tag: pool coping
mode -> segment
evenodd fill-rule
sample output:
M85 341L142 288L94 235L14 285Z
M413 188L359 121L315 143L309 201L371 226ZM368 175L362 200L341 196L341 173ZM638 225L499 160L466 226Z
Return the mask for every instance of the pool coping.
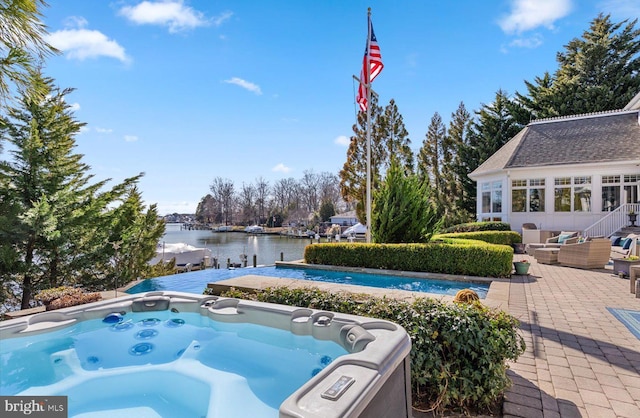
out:
M208 283L207 288L217 295L231 288L249 292L260 291L270 287L309 288L316 288L333 293L344 292L390 298L407 301L411 301L417 298L428 297L449 303L453 302L453 296L438 294L372 287L357 285L340 284L316 281L292 279L272 276L263 276L249 274L239 277ZM440 279L482 283L489 283L490 287L486 297L480 301L487 306L508 311L510 279L504 279L469 276L451 275L436 273L410 272L362 268L353 268L337 266L308 264L300 261L292 262L276 262L276 266L326 270L334 270L375 274L382 274L405 277Z

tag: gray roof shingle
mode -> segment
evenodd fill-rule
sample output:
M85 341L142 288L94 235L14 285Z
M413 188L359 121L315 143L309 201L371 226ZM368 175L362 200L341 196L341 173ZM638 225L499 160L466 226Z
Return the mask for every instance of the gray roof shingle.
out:
M471 173L472 177L502 169L561 165L587 163L640 160L640 111L633 110L550 119L532 122L475 170Z

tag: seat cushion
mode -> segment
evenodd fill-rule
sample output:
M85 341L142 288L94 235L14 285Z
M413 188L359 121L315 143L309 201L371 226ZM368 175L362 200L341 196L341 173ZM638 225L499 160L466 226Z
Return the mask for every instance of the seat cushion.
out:
M558 240L558 244L562 244L568 239L573 237L577 235L577 233L573 232L564 232L564 231L559 235Z

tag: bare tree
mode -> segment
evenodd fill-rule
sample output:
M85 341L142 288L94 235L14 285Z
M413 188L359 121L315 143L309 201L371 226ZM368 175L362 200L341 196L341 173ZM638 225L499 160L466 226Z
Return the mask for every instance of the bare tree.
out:
M309 213L318 211L320 203L319 200L319 182L320 178L311 170L305 170L302 178L299 183L303 204Z
M269 183L264 178L260 177L255 180L256 198L256 206L258 218L258 224L262 223L266 216L265 209L268 202L269 194Z
M245 184L243 181L242 187L240 191L240 197L239 201L243 222L252 223L257 223L256 219L256 207L255 203L256 197L256 188L251 184Z
M231 224L233 219L233 213L235 198L234 184L232 180L228 179L224 179L220 177L216 177L210 187L211 192L214 199L217 203L220 211L221 219L225 225Z

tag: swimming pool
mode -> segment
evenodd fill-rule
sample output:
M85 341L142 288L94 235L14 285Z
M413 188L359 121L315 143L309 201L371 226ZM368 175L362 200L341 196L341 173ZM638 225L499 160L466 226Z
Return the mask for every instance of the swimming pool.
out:
M209 283L247 275L259 275L345 284L404 290L454 296L461 289L473 289L481 299L485 299L490 284L447 280L427 279L412 277L329 270L268 266L262 267L239 269L211 269L160 277L144 280L126 291L130 294L159 290L171 290L195 293L201 294Z
M68 396L69 417L279 417L320 416L324 417L377 416L382 408L391 408L395 416L410 416L409 337L401 327L387 321L285 306L176 292L150 292L4 321L0 326L0 395Z

